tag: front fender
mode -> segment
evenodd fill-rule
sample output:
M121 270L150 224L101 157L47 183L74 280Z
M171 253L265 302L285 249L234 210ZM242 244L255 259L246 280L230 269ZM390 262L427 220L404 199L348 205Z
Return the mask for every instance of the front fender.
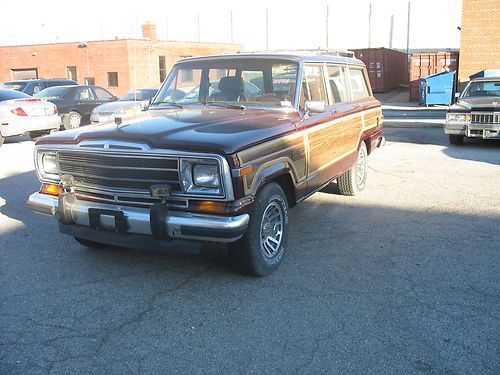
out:
M254 176L251 184L250 191L251 195L255 196L261 188L271 181L285 174L289 174L291 178L296 184L296 181L293 177L292 169L286 160L279 160L274 162L262 165Z

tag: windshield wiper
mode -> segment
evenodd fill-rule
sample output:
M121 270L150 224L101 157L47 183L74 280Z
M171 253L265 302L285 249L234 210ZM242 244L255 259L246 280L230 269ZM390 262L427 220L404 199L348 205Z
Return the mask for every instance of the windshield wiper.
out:
M174 102L153 102L155 103L151 103L149 107L155 107L171 106L176 107L181 109L185 108L183 106Z
M209 105L227 108L235 109L239 109L243 110L247 108L243 105L230 104L230 103L215 101L206 101L202 103L206 106L210 106Z

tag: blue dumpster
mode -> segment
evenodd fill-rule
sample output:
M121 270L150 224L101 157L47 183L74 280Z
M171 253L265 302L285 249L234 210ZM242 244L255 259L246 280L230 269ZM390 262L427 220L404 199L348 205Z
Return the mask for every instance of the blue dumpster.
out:
M441 72L421 78L420 83L420 104L425 105L444 104L451 104L452 102L454 91L454 86L455 72Z
M490 77L500 77L500 69L487 69L476 73L470 76L469 77L470 80L477 78Z

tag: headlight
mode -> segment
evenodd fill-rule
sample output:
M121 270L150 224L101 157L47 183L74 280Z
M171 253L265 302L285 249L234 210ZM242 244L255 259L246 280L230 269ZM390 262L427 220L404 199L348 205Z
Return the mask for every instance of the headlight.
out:
M193 177L193 181L196 186L203 187L216 188L220 186L220 181L219 177L218 166L216 165L199 164L195 164L192 171Z
M36 162L37 171L41 180L59 181L60 179L58 167L56 157L56 153L48 151L39 151L37 154L37 164Z
M470 122L471 120L471 114L459 113L449 113L447 114L447 118L449 121L462 122Z
M217 160L205 159L181 159L181 179L183 187L185 193L203 195L212 195L221 196L223 192L221 185L221 180L220 175L219 164Z

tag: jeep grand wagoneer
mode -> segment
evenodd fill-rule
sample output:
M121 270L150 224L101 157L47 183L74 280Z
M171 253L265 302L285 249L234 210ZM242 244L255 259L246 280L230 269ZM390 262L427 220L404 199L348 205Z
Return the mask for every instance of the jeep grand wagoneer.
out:
M40 190L30 196L28 203L34 211L58 217L60 232L73 236L79 243L89 247L113 245L143 248L171 248L173 243L180 250L184 241L212 241L228 243L230 254L237 269L246 274L264 275L279 267L288 245L289 209L336 179L341 194L355 195L364 189L367 175L367 155L384 142L382 135L382 114L380 104L372 95L363 62L346 53L306 53L283 54L241 54L185 59L176 64L145 112L137 118L57 133L37 140L35 154L36 169L42 184Z

